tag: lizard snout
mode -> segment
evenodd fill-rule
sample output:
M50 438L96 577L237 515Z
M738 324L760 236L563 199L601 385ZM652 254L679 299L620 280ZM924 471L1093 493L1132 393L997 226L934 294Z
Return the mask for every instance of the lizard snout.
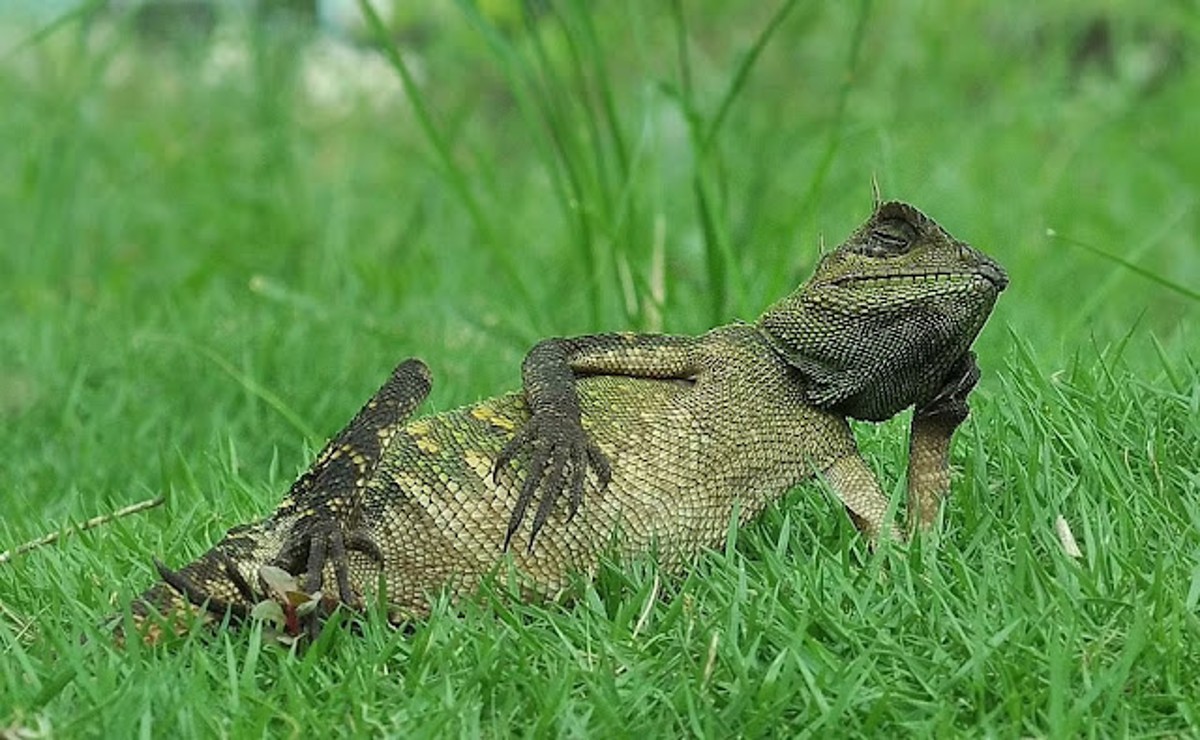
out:
M1009 282L1009 278L1005 270L997 263L984 255L978 254L979 260L976 270L978 274L985 278L995 286L997 292L1003 291L1007 286Z

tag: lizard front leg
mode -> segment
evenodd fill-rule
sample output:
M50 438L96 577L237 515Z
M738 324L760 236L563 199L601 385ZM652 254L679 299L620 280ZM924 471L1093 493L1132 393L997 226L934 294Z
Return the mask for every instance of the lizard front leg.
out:
M973 352L967 352L953 367L944 384L933 399L915 410L911 424L907 485L908 493L907 526L909 532L928 531L936 521L941 501L950 490L949 449L953 433L969 413L967 397L979 379L980 372Z
M875 475L857 451L839 459L823 471L823 476L834 493L846 508L856 526L868 539L872 545L893 535L888 518L889 500L883 493Z
M582 492L587 469L593 468L603 488L612 477L608 461L583 428L575 383L578 376L602 374L664 379L693 377L698 373L697 338L686 336L618 333L566 338L550 338L539 343L530 351L522 365L523 386L531 417L495 458L492 478L521 455L526 458L526 478L510 517L503 547L508 548L539 488L541 492L528 545L530 550L560 495L569 496L569 517L574 516L582 502Z

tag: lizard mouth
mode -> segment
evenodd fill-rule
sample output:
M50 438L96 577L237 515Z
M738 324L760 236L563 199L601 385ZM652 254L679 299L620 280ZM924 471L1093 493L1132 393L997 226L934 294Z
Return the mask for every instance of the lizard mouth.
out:
M1008 278L1004 270L994 263L985 263L972 270L948 271L901 271L875 274L853 273L840 276L831 280L826 284L838 287L843 287L895 283L932 283L948 281L970 280L974 278L984 278L997 293L1007 288Z

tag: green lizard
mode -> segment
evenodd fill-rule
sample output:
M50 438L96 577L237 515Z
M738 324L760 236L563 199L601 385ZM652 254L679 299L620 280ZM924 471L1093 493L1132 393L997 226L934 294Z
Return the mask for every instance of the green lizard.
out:
M588 574L613 546L623 558L653 552L663 566L676 569L701 549L722 543L732 516L745 523L802 480L820 474L869 539L889 536L888 499L859 453L847 419L882 421L912 406L907 513L910 529L929 528L949 487L948 452L952 434L968 413L967 397L980 375L970 348L1008 280L1003 268L909 205L888 201L819 264L810 280L751 323L731 323L696 337L621 333L544 340L531 350L522 366L524 389L457 410L409 420L430 389L429 370L418 360L405 361L296 482L270 517L234 528L205 555L176 571L157 564L163 580L132 605L139 626L151 612L244 616L269 597L292 609L288 595L268 585L290 574L300 595L319 594L323 612L339 604L359 608L383 586L392 617L401 620L427 612L432 595L467 595L499 567L512 567L529 596L554 596L577 574ZM147 626L148 639L162 633Z

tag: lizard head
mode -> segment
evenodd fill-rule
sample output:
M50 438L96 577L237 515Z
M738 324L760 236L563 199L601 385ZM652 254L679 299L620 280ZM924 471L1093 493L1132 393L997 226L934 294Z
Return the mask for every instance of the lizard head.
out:
M1007 275L997 263L968 244L953 237L934 221L913 206L900 202L893 201L880 204L870 218L833 251L822 259L805 291L835 304L842 301L846 311L863 312L872 306L913 304L931 296L966 292L995 297L1008 283Z
M913 206L895 201L879 204L870 218L833 251L823 257L809 282L768 310L758 323L778 352L803 375L808 402L852 417L871 420L887 419L904 408L929 402L948 381L947 375L962 361L1009 279L998 263L968 244L957 239Z

